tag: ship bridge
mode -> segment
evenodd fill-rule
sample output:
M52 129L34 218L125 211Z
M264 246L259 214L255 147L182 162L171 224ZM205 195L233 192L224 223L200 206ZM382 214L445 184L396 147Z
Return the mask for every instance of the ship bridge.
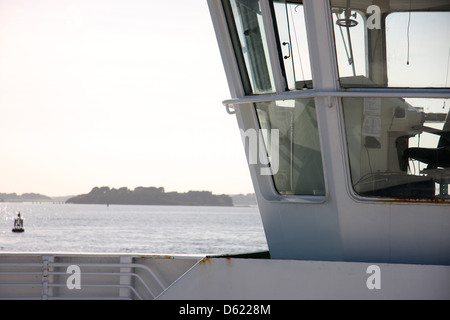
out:
M271 256L277 259L287 259L434 264L450 264L450 199L448 187L450 180L450 119L449 114L450 4L448 0L373 1L355 0L274 1L270 0L208 0L232 98L223 102L227 111L236 116L243 141Z

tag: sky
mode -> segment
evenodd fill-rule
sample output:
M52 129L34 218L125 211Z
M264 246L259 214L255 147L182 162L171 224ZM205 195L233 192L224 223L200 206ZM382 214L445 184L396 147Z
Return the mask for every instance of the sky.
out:
M51 196L63 196L87 193L94 187L108 186L112 188L148 186L163 187L168 191L208 190L216 194L252 193L253 189L244 150L235 117L227 114L221 102L230 96L206 0L183 0L161 1L139 0L0 0L0 193L39 193ZM402 84L405 78L414 81L413 86L430 85L415 82L413 75L420 74L423 81L436 78L439 86L448 86L448 62L450 58L450 48L446 41L432 42L429 37L430 31L442 39L448 38L450 23L446 15L411 15L393 15L387 27L389 66L398 66L389 70L389 82ZM405 64L410 41L411 64ZM442 112L442 101L436 101L437 110ZM355 56L359 52L355 34Z
M208 190L216 194L251 193L253 189L236 119L225 112L222 102L230 96L206 0L183 0L161 1L133 0L0 0L0 193L39 193L51 196L61 196L88 193L93 187L108 186L112 188L147 186L164 187L166 191Z

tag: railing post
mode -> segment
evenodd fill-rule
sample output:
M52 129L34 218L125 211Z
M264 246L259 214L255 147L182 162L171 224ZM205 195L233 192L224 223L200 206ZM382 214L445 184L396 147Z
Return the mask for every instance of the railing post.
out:
M53 287L49 286L50 285L48 284L53 282L53 276L49 273L54 270L53 269L50 265L51 262L54 262L54 256L43 255L42 258L43 262L42 269L42 298L43 300L47 300L49 296L52 297L53 295Z
M132 286L132 278L129 274L133 273L132 272L132 268L128 267L124 268L120 268L120 273L128 273L125 275L120 275L119 280L119 284L122 285L127 285ZM119 296L122 298L131 298L131 290L128 288L120 288L119 291ZM133 257L129 256L121 256L120 259L120 263L127 264L131 264L133 261Z

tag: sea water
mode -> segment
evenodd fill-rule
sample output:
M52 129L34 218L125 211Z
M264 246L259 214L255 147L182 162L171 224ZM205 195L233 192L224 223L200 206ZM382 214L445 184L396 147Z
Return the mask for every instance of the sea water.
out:
M255 252L268 250L259 212L257 207L215 207L179 206L94 205L40 203L0 203L0 252L10 251L23 252L92 252L162 254L225 254ZM12 233L13 221L19 211L24 221L25 233Z

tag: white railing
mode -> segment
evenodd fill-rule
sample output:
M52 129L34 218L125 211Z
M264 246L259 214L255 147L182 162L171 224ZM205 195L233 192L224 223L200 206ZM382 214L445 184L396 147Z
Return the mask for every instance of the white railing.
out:
M229 99L222 102L223 105L230 107L230 106L254 103L263 102L267 102L279 100L286 100L304 98L311 98L324 97L329 98L333 97L352 98L370 97L389 98L401 97L402 98L450 98L450 89L446 89L396 88L350 88L352 89L326 90L319 90L311 89L305 90L287 91L280 94L271 94L251 95L240 98Z
M103 256L95 255L33 255L13 254L6 256L0 255L0 299L43 299L47 300L76 299L99 299L103 300L130 299L154 299L168 287L178 275L163 275L164 280L160 279L161 275L159 275L148 265L161 263L162 258L155 257L146 259L140 256L132 256L128 255L118 256L107 255ZM71 287L70 283L74 276L79 277L80 286L76 288ZM79 274L72 274L68 269L74 266L81 270ZM183 271L177 270L178 274Z

